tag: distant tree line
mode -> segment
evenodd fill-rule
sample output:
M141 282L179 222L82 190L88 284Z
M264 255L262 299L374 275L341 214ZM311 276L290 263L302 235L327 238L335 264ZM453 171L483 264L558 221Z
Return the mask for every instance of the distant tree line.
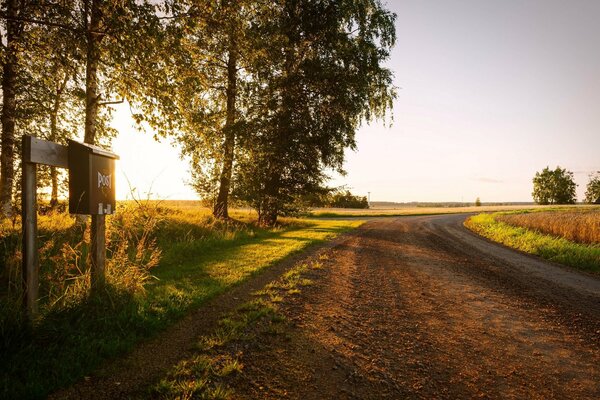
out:
M300 203L308 207L342 208L369 209L369 203L366 196L360 196L354 195L348 190L341 188L337 188L333 189L325 189L304 197Z
M552 171L548 166L541 171L536 173L533 179L533 188L532 197L536 203L545 205L552 204L573 204L577 201L576 190L577 185L574 180L574 173L558 166ZM600 203L600 171L590 174L584 201L587 203Z
M395 96L391 71L383 66L395 41L394 15L377 0L212 0L67 0L59 2L42 2L35 0L3 0L1 13L2 115L0 182L0 212L7 217L14 212L20 138L25 133L64 144L68 138L83 137L86 143L107 145L117 133L110 127L112 104L128 102L138 125L152 127L159 137L172 137L181 145L182 155L191 161L191 183L201 197L212 200L214 216L227 219L229 200L241 201L257 209L260 224L273 225L278 217L298 210L298 199L323 189L327 170L343 172L344 150L356 148L355 132L362 122L385 117ZM62 186L60 173L54 169L43 170L41 185L51 187L51 200L55 203Z

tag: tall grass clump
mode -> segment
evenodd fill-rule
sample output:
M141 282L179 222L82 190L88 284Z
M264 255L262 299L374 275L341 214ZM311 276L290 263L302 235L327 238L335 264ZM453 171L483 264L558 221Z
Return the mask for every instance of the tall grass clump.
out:
M54 385L71 381L107 356L118 353L128 346L128 340L119 339L119 333L114 329L140 331L137 315L144 296L145 283L151 278L151 269L158 264L161 252L156 242L156 232L163 217L162 211L128 204L107 220L107 246L106 283L104 290L92 297L90 293L89 246L89 225L78 223L74 217L63 213L50 213L39 217L40 290L39 295L39 315L31 325L22 312L21 265L21 236L19 223L1 225L0 256L6 261L1 271L2 287L0 294L0 368L3 373L0 379L0 398L14 398L43 397Z
M600 208L573 211L569 210L526 213L519 213L500 215L496 217L498 221L501 221L510 225L522 227L542 233L561 237L575 242L587 244L600 244Z

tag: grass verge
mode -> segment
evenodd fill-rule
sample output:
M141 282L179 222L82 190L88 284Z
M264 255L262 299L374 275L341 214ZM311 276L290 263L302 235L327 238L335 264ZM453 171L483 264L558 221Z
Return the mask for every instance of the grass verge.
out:
M517 226L510 225L497 219L502 213L481 214L468 218L465 222L465 226L471 230L489 239L524 252L536 255L548 260L591 272L600 273L600 246L596 245L576 243L560 237L540 233L536 231Z
M83 262L86 256L85 242L79 242L83 229L66 216L40 217L42 267L42 281L41 315L33 328L24 324L16 303L10 301L9 293L0 293L0 398L43 398L50 392L73 383L91 371L103 361L130 351L136 343L161 331L194 308L287 257L312 245L326 241L341 233L360 225L362 221L335 221L283 219L279 228L263 229L250 222L250 216L242 213L233 215L238 220L228 223L216 222L206 211L157 209L125 210L121 216L112 217L114 226L109 227L109 266L110 282L102 296L92 298L81 294L89 279ZM0 240L3 258L18 266L19 249L18 228L4 226ZM127 263L127 271L138 271L151 266L150 274L142 280L133 273L114 273L123 267ZM18 272L5 268L3 279L10 281L10 275L18 276ZM80 275L57 274L57 269L75 271ZM140 230L140 221L146 221L150 228ZM140 288L129 290L140 282Z

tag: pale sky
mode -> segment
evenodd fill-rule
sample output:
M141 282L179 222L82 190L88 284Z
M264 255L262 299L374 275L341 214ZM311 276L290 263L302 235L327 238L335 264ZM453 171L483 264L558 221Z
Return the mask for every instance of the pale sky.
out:
M600 13L600 0L462 0L414 1L396 0L387 2L389 8L396 13L397 43L388 66L394 71L396 85L400 88L393 112L394 121L391 127L380 124L362 127L357 134L358 152L347 151L346 176L334 178L331 184L349 186L355 194L365 195L370 192L372 201L473 201L479 196L482 201L531 201L532 178L537 170L558 165L574 172L578 188L578 199L582 200L588 173L600 169ZM114 125L121 132L112 147L121 156L119 181L124 182L124 174L143 196L152 184L152 196L167 199L194 199L196 194L185 184L188 167L168 143L156 143L150 134L139 133L132 126L127 107L118 110ZM125 199L128 185L119 184L117 196Z

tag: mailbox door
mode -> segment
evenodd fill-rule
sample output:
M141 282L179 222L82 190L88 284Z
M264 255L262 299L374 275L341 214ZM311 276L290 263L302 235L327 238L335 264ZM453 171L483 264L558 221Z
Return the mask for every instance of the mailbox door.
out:
M116 205L115 196L115 192L114 171L115 163L114 159L94 154L92 154L90 161L90 214L113 214Z

